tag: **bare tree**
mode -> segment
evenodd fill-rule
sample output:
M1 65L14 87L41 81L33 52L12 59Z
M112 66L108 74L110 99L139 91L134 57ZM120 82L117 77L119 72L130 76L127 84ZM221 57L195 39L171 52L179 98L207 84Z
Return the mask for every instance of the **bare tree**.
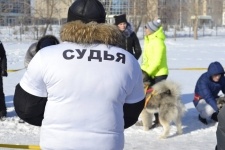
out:
M51 23L53 15L54 12L55 14L57 2L56 0L46 0L47 11L46 16L46 25L44 29L43 34L42 36L46 35L47 30L49 26Z
M209 9L211 15L214 21L214 25L222 25L222 21L223 7L223 0L212 0L214 1L210 4L208 5L210 5L208 9ZM224 2L225 4L225 1Z
M109 0L108 4L109 2L108 7L107 9L106 7L106 13L107 17L106 15L107 19L110 14L110 10L112 6L112 0Z
M158 16L158 9L162 9L160 8L158 8L158 0L147 0L146 9L147 7L146 16L146 17L144 21L146 22L144 23L146 23L151 20L152 20L156 17Z
M75 0L61 0L62 3L69 7L73 2Z
M40 31L38 25L39 27L39 23L36 23L40 21L45 24L42 28L41 30L42 32L42 36L46 35L48 29L52 22L55 17L54 14L55 16L58 12L58 10L56 6L59 5L59 1L57 0L39 0L38 3L39 3L38 7L36 7L34 8L35 16L33 20L34 20L34 29L38 32ZM37 33L37 38L39 38L38 35Z
M194 5L195 10L194 13L195 11L194 18L194 28L193 26L194 30L194 39L197 40L198 38L198 23L199 9L199 0L195 0L195 7Z
M13 2L16 0L10 0L6 1L4 0L0 0L0 21L5 24L4 18L5 14L11 12L13 9Z
M131 18L133 18L133 22L134 32L137 32L142 23L144 19L145 15L144 15L146 11L145 7L142 6L146 6L146 0L133 0L133 10L131 10L132 14L130 15L134 16Z

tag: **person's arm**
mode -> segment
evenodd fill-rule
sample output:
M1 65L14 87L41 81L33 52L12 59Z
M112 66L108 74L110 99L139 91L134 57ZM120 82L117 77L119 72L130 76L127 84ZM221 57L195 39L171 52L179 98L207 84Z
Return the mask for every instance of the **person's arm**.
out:
M145 99L144 89L142 73L140 66L136 60L133 64L135 65L134 69L132 69L133 71L131 78L133 78L132 83L131 81L129 87L127 90L128 95L127 96L123 107L124 119L124 127L125 129L135 124L138 120L138 118L140 114L144 107ZM129 89L130 88L132 89Z
M142 54L142 56L141 69L147 73L148 75L150 75L146 72L149 65L149 57L150 55L148 50L148 46L149 40L147 36L144 36L144 46Z
M133 33L134 42L133 49L135 53L134 54L135 58L138 60L140 57L142 53L142 50L140 45L139 40L136 35L137 34Z
M18 116L26 122L33 125L37 126L41 126L43 118L45 107L47 100L47 98L45 97L41 97L35 96L24 91L20 85L19 83L16 87L14 97L14 104L15 110Z
M0 55L1 59L0 57L1 65L1 72L2 70L1 74L2 76L6 76L7 77L8 76L7 71L7 62L6 53L3 45L1 41L0 42L0 51L1 57Z
M218 124L216 133L217 141L217 150L224 150L225 146L225 141L224 143L225 139L225 107L223 107L220 111L218 115Z
M225 94L225 76L223 75L222 74L221 79L222 89L221 89L223 94Z
M8 76L7 69L7 61L6 54L2 59L1 63L2 67L2 76L3 76L7 77Z
M138 120L138 118L140 114L144 107L144 105L145 99L144 99L139 102L132 104L124 104L123 108L124 112L124 127L125 129L131 126L137 122Z
M214 97L211 90L209 89L208 82L206 79L202 79L199 83L200 94L199 92L198 94L204 99L205 99L206 102L216 111L218 111L218 109L215 98Z
M158 68L161 64L163 60L163 56L165 52L166 54L166 47L164 43L165 42L159 39L155 39L153 44L152 47L152 51L151 51L152 53L148 55L153 55L155 56L151 58L153 59L148 61L151 61L150 65L148 67L145 71L150 75L154 73L156 71L157 71Z
M48 92L47 91L46 84L43 79L43 69L45 69L45 65L44 67L45 62L42 55L39 53L37 53L28 66L28 67L20 82L16 87L14 97L14 105L17 115L22 119L28 123L32 124L33 125L41 126L41 123L43 118L45 107L45 105L47 101Z

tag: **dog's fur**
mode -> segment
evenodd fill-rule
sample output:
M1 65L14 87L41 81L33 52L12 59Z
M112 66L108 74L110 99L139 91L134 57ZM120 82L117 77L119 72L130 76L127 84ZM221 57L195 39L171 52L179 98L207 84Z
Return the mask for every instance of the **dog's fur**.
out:
M180 97L181 93L179 85L172 81L164 80L160 82L153 85L154 92L152 93L147 93L146 96L146 100L150 96L151 96L149 101L145 108L143 110L141 114L141 117L143 125L144 130L148 130L151 128L152 124L153 114L157 112L159 113L159 119L160 123L163 127L163 132L160 138L167 138L169 134L171 121L175 123L177 128L177 134L182 134L182 124L181 120L183 115L185 111L185 107L184 106L181 102L181 98ZM148 83L144 82L145 88L148 86Z
M219 110L225 105L225 96L220 96L220 97L216 99L217 103L217 108L218 106Z

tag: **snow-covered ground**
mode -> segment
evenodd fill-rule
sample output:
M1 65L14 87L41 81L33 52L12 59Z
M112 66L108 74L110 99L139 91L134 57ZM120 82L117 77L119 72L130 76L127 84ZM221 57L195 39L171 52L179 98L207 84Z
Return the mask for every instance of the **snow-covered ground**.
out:
M183 135L175 135L176 129L174 125L172 125L169 138L162 140L158 139L159 134L162 132L162 126L148 131L143 131L141 127L135 125L125 130L125 150L180 150L214 150L216 143L216 131L217 123L212 122L208 125L204 125L197 120L198 114L192 103L194 87L198 77L207 70L186 70L184 69L193 67L198 68L207 68L212 61L220 61L225 67L225 36L218 36L202 37L195 41L193 38L177 38L176 41L174 39L170 38L166 40L168 59L168 64L170 69L169 78L180 84L182 88L182 101L185 105L187 111L182 120L183 124ZM13 101L15 86L20 80L26 69L15 72L10 72L7 78L4 77L4 89L8 111L8 115L5 121L0 121L0 144L10 144L33 145L38 145L39 141L39 128L25 123L25 124L18 123L18 118L14 110ZM14 40L10 41L8 37L3 42L6 50L8 61L8 69L14 69L23 68L23 62L25 54L28 48L33 41L18 42ZM142 47L143 45L143 40L140 40Z

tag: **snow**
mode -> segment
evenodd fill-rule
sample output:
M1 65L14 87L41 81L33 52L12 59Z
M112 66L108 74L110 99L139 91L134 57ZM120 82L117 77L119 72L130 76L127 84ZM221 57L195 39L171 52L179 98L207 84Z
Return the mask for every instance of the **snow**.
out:
M216 133L217 123L212 122L208 125L205 125L198 121L198 114L192 102L194 87L198 77L207 70L185 70L185 68L207 68L212 61L218 61L225 66L225 35L218 36L211 36L201 37L197 40L188 37L184 38L177 38L175 41L172 37L166 40L168 59L168 63L170 70L168 78L176 82L181 85L182 93L182 101L185 105L187 111L182 119L183 125L182 124L183 131L183 135L176 135L176 129L173 123L171 127L170 136L166 139L157 139L163 129L160 127L147 131L142 130L142 127L134 125L131 127L125 130L125 150L148 150L152 149L161 150L190 150L210 150L215 149L216 141ZM6 100L8 115L5 121L0 121L0 144L10 144L33 145L38 145L39 141L39 127L33 126L26 123L18 123L19 118L17 116L14 110L13 101L14 92L16 84L19 82L25 71L25 69L15 72L10 72L8 76L3 78L4 84L4 89ZM33 41L32 40L28 41L28 40L21 42L15 41L11 41L6 38L2 41L6 50L8 61L8 69L15 69L24 68L23 63L25 54L28 48ZM143 39L140 40L142 47L143 45Z

